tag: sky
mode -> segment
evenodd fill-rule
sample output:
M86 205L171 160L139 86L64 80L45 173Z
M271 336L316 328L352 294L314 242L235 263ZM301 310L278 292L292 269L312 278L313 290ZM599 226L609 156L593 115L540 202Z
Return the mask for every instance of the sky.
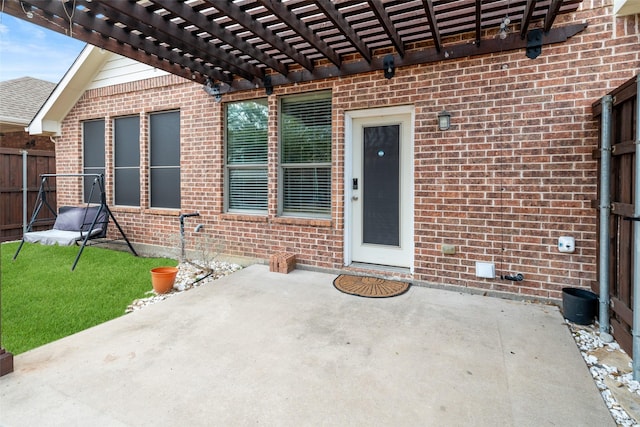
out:
M85 46L84 42L47 29L9 15L3 12L0 16L0 81L5 81L27 76L56 83L60 81Z

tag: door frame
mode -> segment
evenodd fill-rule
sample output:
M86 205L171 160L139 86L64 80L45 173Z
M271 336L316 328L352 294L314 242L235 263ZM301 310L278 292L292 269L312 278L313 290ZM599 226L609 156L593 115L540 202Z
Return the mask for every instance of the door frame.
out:
M401 147L410 151L410 160L407 165L401 165L401 171L405 168L409 168L406 172L410 179L405 188L409 193L410 206L405 206L412 214L410 224L403 224L410 236L409 250L410 256L409 264L410 272L414 274L415 244L415 238L414 225L415 221L414 210L414 157L415 121L415 108L411 105L345 111L344 124L345 131L344 140L345 155L344 168L344 249L343 258L345 267L352 264L352 252L353 248L352 235L352 217L353 211L351 201L353 190L350 182L353 174L353 159L354 155L353 142L353 120L379 116L402 115L410 116L409 141Z

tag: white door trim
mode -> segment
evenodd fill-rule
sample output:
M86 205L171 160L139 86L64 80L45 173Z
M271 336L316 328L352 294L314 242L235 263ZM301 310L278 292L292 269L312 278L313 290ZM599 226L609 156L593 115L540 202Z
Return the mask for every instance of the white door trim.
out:
M415 116L415 110L413 106L408 105L406 106L400 106L358 110L349 111L345 112L345 143L344 180L344 248L343 257L345 266L349 266L352 262L352 252L353 246L352 237L352 206L351 199L353 195L352 185L351 181L353 173L353 122L355 119L390 115L410 115L410 135L408 145L411 155L411 160L408 165L403 166L410 168L411 182L407 189L409 193L410 206L405 207L414 213L414 154ZM411 254L410 265L411 274L414 272L415 243L414 224L414 220L412 215L412 220L406 225L408 233L412 236L410 244L410 252Z

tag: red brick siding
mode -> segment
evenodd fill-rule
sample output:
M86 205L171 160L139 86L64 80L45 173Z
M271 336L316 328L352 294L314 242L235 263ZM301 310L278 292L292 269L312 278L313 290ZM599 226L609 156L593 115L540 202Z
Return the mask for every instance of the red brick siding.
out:
M0 134L0 147L6 148L31 149L49 151L54 151L55 147L54 143L49 137L43 136L34 136L24 132L5 132Z
M448 284L560 299L562 286L588 286L596 277L596 212L589 206L596 197L596 164L591 154L597 143L597 124L591 119L591 104L640 70L639 17L611 18L611 2L584 1L579 12L559 18L558 25L588 21L588 28L565 43L543 47L541 56L531 61L522 50L396 69L396 77L387 81L381 72L275 88L275 96L269 97L270 125L269 185L271 189L266 217L224 214L223 104L217 104L198 86L172 76L87 91L66 118L58 147L58 172L78 172L82 166L81 120L106 118L108 154L112 150L110 120L121 115L141 114L141 171L148 167L147 113L176 109L181 111L182 212L200 211L201 217L194 221L221 239L226 253L268 259L271 254L285 251L296 255L297 263L339 269L343 262L344 205L344 114L349 110L412 104L415 109L415 280L444 285ZM333 187L331 220L313 221L277 217L277 96L327 89L333 92ZM148 209L148 177L142 172L141 209L111 207L132 241L163 246L179 232L178 212ZM526 277L522 282L475 278L475 261L495 262L498 275L520 272ZM560 254L555 247L561 234L576 237L576 254ZM442 133L436 129L436 115L445 107L452 115L452 128ZM224 94L224 102L265 96L263 90ZM80 200L80 188L58 188L62 204ZM441 255L442 243L456 245L456 255ZM188 241L193 241L192 227L187 227ZM109 195L113 176L107 175Z

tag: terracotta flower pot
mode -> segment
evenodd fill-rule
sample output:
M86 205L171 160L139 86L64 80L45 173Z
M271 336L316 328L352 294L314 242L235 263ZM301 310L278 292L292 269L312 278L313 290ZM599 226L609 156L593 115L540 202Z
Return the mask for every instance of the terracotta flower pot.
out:
M178 267L159 267L151 270L152 285L154 290L157 294L163 294L169 292L172 288L178 271Z

